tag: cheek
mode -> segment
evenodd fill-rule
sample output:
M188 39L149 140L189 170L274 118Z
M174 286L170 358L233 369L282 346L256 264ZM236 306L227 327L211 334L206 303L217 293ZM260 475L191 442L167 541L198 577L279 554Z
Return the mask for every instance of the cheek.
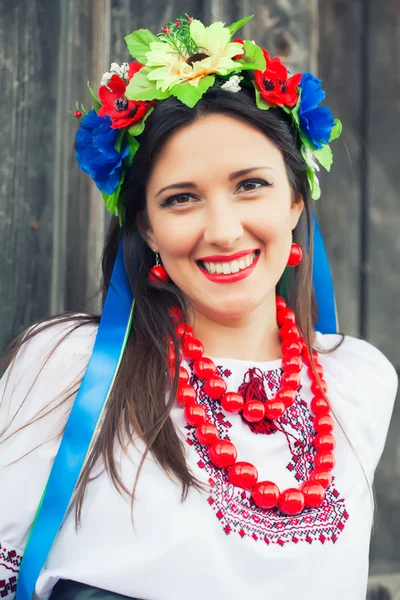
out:
M185 218L182 214L181 218L175 215L171 218L166 218L160 219L159 225L155 224L154 232L158 245L159 249L165 263L170 260L177 260L180 258L187 258L193 250L198 242L201 238L201 232L199 231L198 220L196 226L196 219Z

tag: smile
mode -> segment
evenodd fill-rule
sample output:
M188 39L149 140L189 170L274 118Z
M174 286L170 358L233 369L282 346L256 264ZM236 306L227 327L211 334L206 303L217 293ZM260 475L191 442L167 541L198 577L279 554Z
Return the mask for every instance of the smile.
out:
M198 261L197 264L204 275L210 280L219 283L232 283L247 277L252 273L258 261L260 253L258 250L237 260L234 260L230 262L206 262Z

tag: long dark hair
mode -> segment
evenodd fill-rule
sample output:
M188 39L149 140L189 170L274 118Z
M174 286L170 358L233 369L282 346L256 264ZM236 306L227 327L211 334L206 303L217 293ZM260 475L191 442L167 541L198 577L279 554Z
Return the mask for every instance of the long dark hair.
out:
M143 224L148 220L146 208L146 185L159 153L171 135L206 114L223 114L231 116L259 130L275 144L283 156L290 184L295 196L300 195L304 201L304 209L293 234L294 240L304 249L304 258L297 268L284 273L277 285L277 294L284 294L296 315L298 325L311 352L315 339L315 327L318 315L312 284L312 254L313 248L312 207L307 180L306 165L299 149L299 139L290 117L281 109L260 110L256 106L253 93L245 89L235 93L216 87L209 90L192 110L173 97L158 104L147 120L145 129L139 138L140 146L125 179L121 193L121 202L125 215L122 228L116 217L112 217L102 259L103 278L102 283L103 301L106 296L118 247L122 236L124 237L124 263L136 301L132 327L122 362L105 413L104 421L78 485L76 511L77 523L79 521L82 504L91 469L100 456L114 484L119 491L130 494L133 502L137 483L146 455L150 452L167 474L177 479L182 484L182 499L186 498L190 486L202 489L201 484L190 471L186 463L183 445L176 432L169 413L177 393L179 364L171 381L167 381L163 374L169 371L167 363L167 340L172 337L177 353L180 347L167 309L178 306L187 320L187 308L183 294L173 282L154 285L148 280L148 273L154 262L154 255L140 234L139 217ZM132 432L146 443L146 449L139 467L133 490L128 490L122 481L115 462L115 439L124 448L128 442L133 443ZM89 323L98 324L98 315L79 316L67 314L49 322L43 321L41 327L51 327L54 322L71 321L76 328ZM4 368L15 356L22 343L37 334L38 328L27 335L21 334L13 343L3 362Z

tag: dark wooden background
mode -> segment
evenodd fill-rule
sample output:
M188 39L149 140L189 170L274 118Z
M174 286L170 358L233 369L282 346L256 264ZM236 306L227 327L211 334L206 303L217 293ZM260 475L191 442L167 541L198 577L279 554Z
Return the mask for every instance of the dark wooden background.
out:
M78 99L91 107L85 83L89 78L95 88L112 61L130 61L123 37L141 26L157 31L167 19L173 19L183 10L210 23L214 18L229 23L254 12L255 16L242 33L281 57L292 71L310 70L322 78L333 113L343 121L344 134L334 145L335 161L330 175L321 175L323 195L317 207L333 270L341 331L369 339L400 368L399 338L400 258L399 153L400 115L400 3L395 0L0 0L0 235L2 251L0 257L0 349L24 327L42 317L65 310L99 310L99 260L108 218L96 189L75 164L73 142L76 125L68 114ZM400 407L396 407L384 456L376 476L377 522L371 549L371 574L400 573Z

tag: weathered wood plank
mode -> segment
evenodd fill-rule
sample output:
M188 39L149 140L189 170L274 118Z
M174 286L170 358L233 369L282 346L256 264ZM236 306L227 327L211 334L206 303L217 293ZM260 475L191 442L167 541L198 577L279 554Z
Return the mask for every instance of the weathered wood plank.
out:
M398 100L400 85L400 74L398 63L400 52L400 14L398 2L394 0L370 0L368 4L368 51L364 61L368 72L368 101L366 105L368 124L366 135L367 148L366 185L368 214L367 229L368 255L367 286L367 317L366 330L369 340L386 354L399 370L400 366L400 352L398 346L400 331L399 307L400 283L398 268L400 257L400 239L399 235L400 215L400 184L398 142L400 131L400 106ZM400 445L399 441L400 421L400 407L397 402L394 413L384 454L376 475L375 484L378 510L376 531L371 543L371 573L400 571L400 546L398 542L400 522Z
M52 245L54 142L55 114L53 110L57 95L56 77L58 46L59 12L58 4L48 0L26 2L13 0L4 0L0 4L0 37L2 41L0 51L0 101L1 105L0 138L0 231L2 246L0 257L0 349L4 347L24 326L48 314L51 282Z
M369 78L368 99L367 162L366 169L369 216L368 237L368 312L367 331L369 339L388 355L396 365L400 367L400 354L398 342L400 335L400 325L398 301L400 294L400 280L398 273L400 258L400 239L399 235L400 215L399 143L400 125L400 105L398 101L400 86L399 58L400 54L400 14L399 5L396 0L387 0L383 3L376 0L370 0L369 20L370 24L367 68Z
M361 113L364 93L361 87L361 66L362 0L347 2L340 0L320 0L320 37L317 75L322 78L328 101L334 115L341 119L343 124L343 133L340 139L333 143L334 163L330 173L322 172L320 177L322 194L317 204L317 210L332 269L337 299L340 331L357 336L359 332L359 316L360 242L361 194L360 183L362 174L360 138L361 130Z

